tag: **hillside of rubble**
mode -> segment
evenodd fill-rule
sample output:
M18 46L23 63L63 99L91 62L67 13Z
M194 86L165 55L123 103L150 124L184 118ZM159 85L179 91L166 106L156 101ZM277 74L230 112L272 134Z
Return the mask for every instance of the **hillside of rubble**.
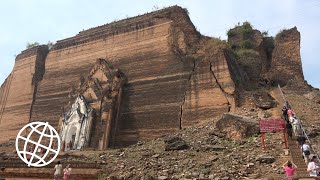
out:
M17 133L27 123L41 120L48 122L60 131L63 113L71 107L77 97L81 96L93 110L93 122L89 145L79 151L61 152L57 160L61 160L64 164L70 162L96 164L89 177L117 179L254 179L260 178L282 179L284 175L281 165L293 155L284 151L283 135L278 133L266 135L267 152L262 150L259 122L260 118L281 118L281 110L285 99L289 101L297 115L301 120L314 148L320 150L319 142L320 124L318 117L320 106L320 91L307 83L304 79L300 49L301 36L297 27L282 30L272 38L266 31L256 29L248 21L226 30L228 36L227 40L201 35L190 20L187 9L177 6L173 6L163 9L84 30L72 37L57 41L51 49L46 45L36 46L22 51L16 58L14 68L0 88L0 160L11 168L1 167L0 175L26 174L23 164L13 165L9 162L16 162L17 158L14 146ZM50 169L43 168L43 176L50 176ZM81 179L81 171L76 178ZM36 172L35 177L39 178Z

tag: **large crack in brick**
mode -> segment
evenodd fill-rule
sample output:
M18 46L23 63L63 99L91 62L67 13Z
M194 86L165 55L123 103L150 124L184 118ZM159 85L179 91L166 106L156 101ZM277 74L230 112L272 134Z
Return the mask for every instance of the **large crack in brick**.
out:
M188 88L186 87L185 89L183 101L180 106L180 110L179 125L179 129L182 129L182 124L183 108L184 104L185 106L186 99ZM194 60L193 62L193 67L191 72L190 73L187 84L191 83L192 76L194 75L195 70L196 66L196 62Z
M231 94L226 92L221 85L218 80L212 68L212 64L210 60L209 62L210 66L210 71L212 74L216 82L219 87L219 88L222 92L224 95L228 105L228 112L230 112L232 106L229 100L228 101L228 96L232 98L234 96Z
M36 100L37 90L38 92L38 86L41 80L42 80L45 73L45 64L46 58L49 52L48 46L44 45L45 46L40 46L38 50L37 51L37 56L35 64L35 73L33 74L32 81L33 91L32 100L30 108L29 117L29 122L31 122L32 115L34 104Z

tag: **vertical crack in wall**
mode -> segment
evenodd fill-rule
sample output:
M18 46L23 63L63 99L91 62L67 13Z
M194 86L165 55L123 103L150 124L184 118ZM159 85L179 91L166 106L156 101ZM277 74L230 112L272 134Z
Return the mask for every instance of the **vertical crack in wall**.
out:
M230 112L232 104L231 106L231 104L228 99L228 96L233 96L233 95L226 92L225 91L222 87L217 78L212 68L212 64L210 60L208 60L210 65L210 71L215 79L216 82L220 89L224 95L228 104L228 112Z
M39 47L36 54L35 69L34 76L33 74L32 81L33 90L32 101L30 107L29 118L29 122L31 122L32 117L33 107L35 102L38 89L39 82L42 80L45 73L45 61L47 56L49 52L48 46L46 45Z
M33 91L32 100L30 108L29 117L29 122L31 122L33 108L35 101L38 88L38 83L37 83L33 85Z
M185 89L183 101L181 105L180 106L180 111L179 124L180 122L179 127L179 129L182 129L182 122L183 110L183 106L185 105L187 94L188 88L188 84L191 83L191 79L194 74L195 69L196 65L195 59L194 61L193 59L193 64L192 71L191 71L189 76L188 81L186 84L186 88Z

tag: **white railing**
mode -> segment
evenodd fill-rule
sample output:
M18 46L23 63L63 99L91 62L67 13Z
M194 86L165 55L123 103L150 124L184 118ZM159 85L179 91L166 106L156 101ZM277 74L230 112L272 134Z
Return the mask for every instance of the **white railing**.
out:
M313 147L309 138L305 131L305 130L302 125L301 119L296 116L300 121L299 120L299 124L303 134L306 138L310 144L310 147L313 153L314 154L315 154L318 160L319 163L320 161L320 159L318 154L316 150L317 149ZM287 101L279 84L278 85L279 90L281 93L282 97L286 104Z

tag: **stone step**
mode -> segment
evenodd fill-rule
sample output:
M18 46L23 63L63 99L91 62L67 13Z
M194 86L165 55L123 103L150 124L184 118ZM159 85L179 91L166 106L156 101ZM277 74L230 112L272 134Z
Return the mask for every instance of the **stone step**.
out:
M296 171L296 175L300 176L301 177L308 177L309 175L307 171L306 172L307 166L302 156L302 154L300 149L297 145L296 141L295 141L292 139L288 139L288 145L291 157L294 164L298 167Z

